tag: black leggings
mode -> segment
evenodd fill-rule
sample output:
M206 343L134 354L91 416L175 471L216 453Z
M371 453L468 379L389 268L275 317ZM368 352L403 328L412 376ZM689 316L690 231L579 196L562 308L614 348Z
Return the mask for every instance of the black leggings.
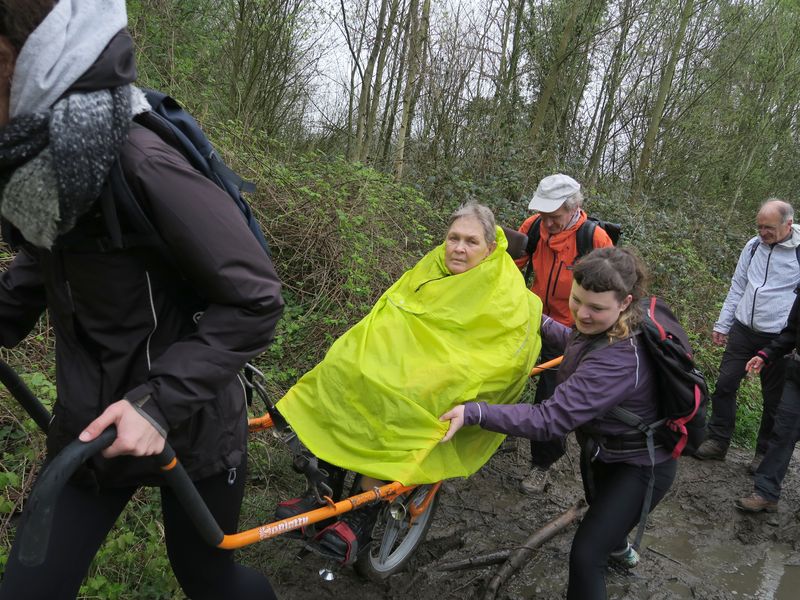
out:
M587 493L587 500L590 504L589 508L577 530L571 547L568 591L567 600L603 600L607 597L605 577L609 553L626 547L628 534L638 522L651 472L651 466L638 466L622 463L605 463L595 460L590 466L592 479L591 494ZM651 506L651 511L668 491L675 477L678 461L670 459L655 466L655 483Z
M56 506L47 554L42 565L31 568L23 566L17 559L18 542L24 529L27 513L23 515L6 568L3 584L0 588L0 600L71 600L75 598L92 560L116 520L137 488L102 489L99 493L71 484L65 486ZM233 562L233 552L212 547L202 540L170 489L162 487L161 496L167 551L174 573L185 594L193 600L209 600L222 598L240 600L255 598L272 600L276 598L268 579L256 571ZM245 481L245 468L241 467L235 471L226 472L198 481L195 485L224 532L233 533L237 528Z

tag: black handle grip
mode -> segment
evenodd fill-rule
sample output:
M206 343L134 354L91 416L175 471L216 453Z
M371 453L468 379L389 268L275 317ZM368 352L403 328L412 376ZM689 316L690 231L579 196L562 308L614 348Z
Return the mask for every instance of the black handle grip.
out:
M28 387L19 376L14 369L9 366L6 362L0 360L0 381L33 419L42 431L47 434L51 417L49 412Z
M24 566L33 567L42 564L46 556L55 505L57 499L64 485L80 466L90 457L112 444L116 437L116 428L111 426L90 442L73 441L58 454L41 474L28 500L26 510L29 514L19 546L19 560Z
M45 561L56 500L67 481L88 458L112 444L116 437L116 428L112 425L90 442L73 441L56 456L39 477L25 508L29 513L19 546L19 561L28 568L40 565ZM164 449L157 458L167 483L173 490L182 506L196 527L201 536L208 544L216 547L223 541L224 534L183 467L177 460L174 450L166 443Z
M167 444L158 458L164 478L177 497L181 506L191 519L203 540L210 545L216 547L223 541L224 534L183 467L177 460L174 450Z

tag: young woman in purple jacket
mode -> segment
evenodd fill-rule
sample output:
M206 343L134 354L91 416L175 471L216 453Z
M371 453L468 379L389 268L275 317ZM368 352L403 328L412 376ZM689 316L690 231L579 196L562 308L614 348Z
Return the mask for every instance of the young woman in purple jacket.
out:
M576 264L569 306L575 321L574 330L543 317L542 334L547 343L563 348L564 359L558 371L557 386L552 397L541 404L491 405L484 403L466 403L440 416L442 420L450 420L450 428L442 442L447 443L461 427L475 425L493 431L541 441L558 438L575 429L582 450L581 471L589 509L576 532L571 549L567 599L593 600L606 598L605 571L610 560L629 568L638 563L638 555L626 539L638 521L651 475L655 482L650 510L654 508L667 492L675 477L677 463L664 447L656 446L655 465L651 465L644 436L606 414L612 407L619 406L640 416L645 423L657 420L657 383L651 360L636 334L642 317L638 300L644 295L645 271L640 260L630 250L608 247L593 251Z

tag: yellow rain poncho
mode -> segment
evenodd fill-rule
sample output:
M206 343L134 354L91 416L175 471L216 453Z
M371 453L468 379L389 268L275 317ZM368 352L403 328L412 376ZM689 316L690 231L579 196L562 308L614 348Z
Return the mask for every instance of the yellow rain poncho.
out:
M483 466L505 437L473 426L461 429L450 443L439 443L449 426L437 418L455 405L470 401L509 403L517 402L540 350L541 301L526 288L523 277L506 251L507 240L498 226L496 250L476 267L452 276L444 265L444 243L430 252L383 294L369 313L334 343L321 363L303 376L276 405L308 449L323 460L368 476L409 484L428 483L451 477L468 476Z

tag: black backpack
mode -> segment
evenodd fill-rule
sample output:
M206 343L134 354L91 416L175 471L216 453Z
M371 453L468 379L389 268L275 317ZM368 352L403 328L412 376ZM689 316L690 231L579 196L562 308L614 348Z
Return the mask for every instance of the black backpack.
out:
M708 390L704 375L696 368L688 336L678 320L663 300L654 296L641 300L644 315L638 336L653 362L657 378L658 400L658 420L647 424L637 415L617 405L606 414L621 421L644 435L652 467L655 463L655 448L657 443L671 450L673 458L678 458L684 451L693 452L703 441L708 400ZM654 475L652 471L641 512L634 548L638 548L643 534L652 498L654 483Z
M684 452L692 453L703 441L705 425L706 410L709 394L704 376L696 367L688 337L678 320L663 300L654 296L641 301L644 315L639 336L654 364L657 376L659 419L653 423L646 424L635 414L616 406L608 414L653 438L672 451L672 457L677 458Z
M269 246L261 229L242 193L256 191L253 183L245 181L224 163L194 118L171 97L156 90L144 89L145 95L153 110L137 115L134 119L132 127L142 126L152 131L166 143L180 152L193 167L227 193L236 204L254 236L269 257ZM163 241L133 193L125 177L119 159L112 166L109 176L108 185L100 197L100 207L106 230L106 235L89 239L79 230L65 235L61 245L71 248L89 247L95 250L108 251L141 246L156 247L169 261L169 254Z
M576 233L577 259L591 252L594 248L594 234L597 227L601 227L609 236L613 244L617 245L622 234L621 225L608 222L589 216L579 228ZM527 234L528 238L526 249L528 260L525 275L526 284L530 286L530 279L532 272L532 259L541 238L541 217L534 220Z

